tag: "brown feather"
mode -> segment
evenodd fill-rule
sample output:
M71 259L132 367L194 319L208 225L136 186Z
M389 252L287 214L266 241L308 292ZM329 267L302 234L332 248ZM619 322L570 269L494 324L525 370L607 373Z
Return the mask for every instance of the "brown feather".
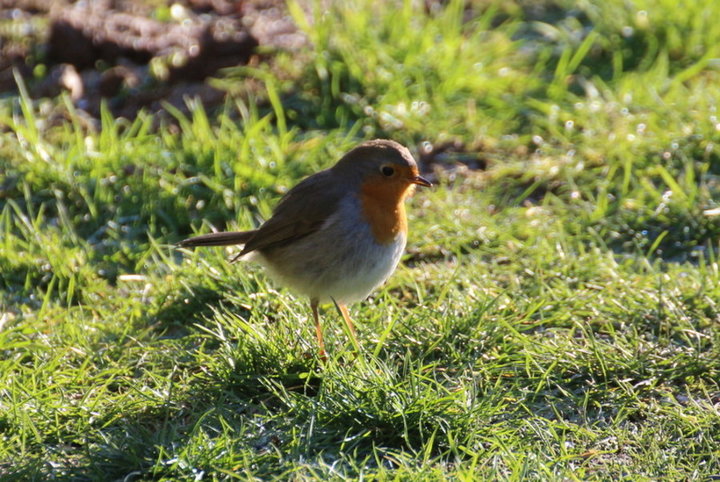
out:
M338 186L334 173L330 170L325 170L307 178L288 192L281 200L274 211L273 216L257 229L252 237L248 240L239 256L255 251L259 251L285 245L316 231L321 227L327 218L335 212L339 201L346 192Z
M249 231L223 232L212 233L189 238L179 242L177 246L184 247L209 246L223 246L241 244L245 243L255 234L256 230L251 230Z

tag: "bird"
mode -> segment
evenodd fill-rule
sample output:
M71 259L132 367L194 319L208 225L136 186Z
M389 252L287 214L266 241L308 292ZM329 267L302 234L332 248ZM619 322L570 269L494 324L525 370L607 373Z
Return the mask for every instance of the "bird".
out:
M417 163L408 149L394 140L376 139L361 143L346 153L331 167L311 175L292 188L282 197L269 218L256 229L244 231L218 232L191 237L177 243L181 247L242 245L242 249L230 262L242 259L256 262L265 267L272 280L309 299L321 359L327 359L319 313L319 305L332 302L338 308L347 326L355 347L359 347L355 327L348 310L348 304L363 300L388 279L395 270L405 249L407 238L407 224L405 200L417 186L432 187L431 183L420 175Z

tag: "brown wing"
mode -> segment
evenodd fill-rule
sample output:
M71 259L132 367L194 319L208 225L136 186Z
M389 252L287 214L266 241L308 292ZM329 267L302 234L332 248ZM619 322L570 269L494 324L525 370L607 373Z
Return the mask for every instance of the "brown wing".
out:
M272 217L256 230L254 234L246 243L239 257L252 251L272 248L290 243L318 230L329 216L336 210L340 199L344 193L334 178L334 174L327 169L307 178L288 192L282 199L274 211Z

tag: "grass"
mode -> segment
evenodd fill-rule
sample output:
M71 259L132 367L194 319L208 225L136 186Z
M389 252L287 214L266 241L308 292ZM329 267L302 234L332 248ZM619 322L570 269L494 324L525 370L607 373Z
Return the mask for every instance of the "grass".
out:
M30 100L25 93L0 101L0 373L0 473L3 479L144 480L256 479L476 479L705 480L720 476L720 357L718 223L710 214L720 198L718 38L717 2L555 2L538 9L525 2L452 2L426 10L411 2L364 3L309 13L291 2L295 22L305 28L314 46L296 57L280 53L270 66L225 73L224 85L251 75L265 85L264 95L230 98L222 112L210 113L194 104L190 118L174 112L177 126L155 125L149 114L128 122L104 114L97 130L88 127L67 99ZM353 308L364 350L354 355L339 315L329 306L323 311L330 359L324 365L315 358L314 334L306 302L271 284L257 266L226 263L231 252L213 249L179 253L171 244L190 234L215 228L249 228L268 216L280 195L302 177L327 166L360 139L389 136L416 149L457 141L467 152L449 152L432 165L438 187L418 192L410 202L410 240L405 262L383 288ZM482 172L462 168L468 158L483 161Z

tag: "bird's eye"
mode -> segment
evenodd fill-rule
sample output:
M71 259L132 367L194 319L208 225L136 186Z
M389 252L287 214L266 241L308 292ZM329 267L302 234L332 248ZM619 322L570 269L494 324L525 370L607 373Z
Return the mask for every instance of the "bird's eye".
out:
M386 165L381 167L381 172L384 176L388 177L392 176L395 172L394 168Z

